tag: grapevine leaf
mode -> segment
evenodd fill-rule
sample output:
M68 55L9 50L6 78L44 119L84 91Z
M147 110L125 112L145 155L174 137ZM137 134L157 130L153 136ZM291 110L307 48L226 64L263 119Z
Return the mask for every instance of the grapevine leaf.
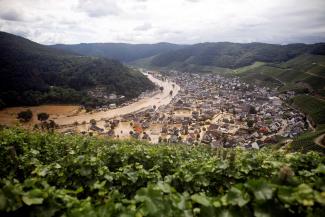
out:
M0 210L5 210L7 203L7 201L5 200L7 200L5 195L4 194L2 190L0 190Z
M218 209L216 212L215 216L218 217L233 217L242 216L239 212L233 209L229 208L221 208L223 209Z
M318 165L318 167L316 168L316 172L323 174L325 174L325 165L323 164L322 164Z
M298 202L304 205L305 206L312 206L314 204L314 200L313 189L309 186L306 184L301 184L296 188L296 192L294 194Z
M318 192L315 194L315 198L317 202L323 205L325 205L325 192Z
M293 193L294 193L294 188L291 187L281 186L279 189L277 194L280 200L285 203L292 204L294 203L296 199Z
M232 187L228 192L226 195L226 200L227 204L236 205L237 205L241 207L247 204L250 200L249 195L241 190L235 187Z
M262 180L250 180L246 185L253 193L255 198L257 201L261 201L270 200L273 196L273 190L272 188L266 181Z
M204 206L210 206L211 204L210 202L205 195L197 194L195 194L191 196L191 199L195 202L200 204Z
M22 197L23 202L26 204L30 206L31 205L33 205L42 204L44 199L42 198L32 197L28 197L30 196L26 195Z

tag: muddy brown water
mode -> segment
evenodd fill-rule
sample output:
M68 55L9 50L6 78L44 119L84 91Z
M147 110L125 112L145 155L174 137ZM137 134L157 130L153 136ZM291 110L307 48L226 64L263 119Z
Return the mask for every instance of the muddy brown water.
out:
M97 121L114 118L131 113L135 112L140 111L147 108L151 108L155 105L157 108L163 105L167 105L179 91L180 87L176 84L172 82L167 80L163 81L149 74L146 74L149 79L154 83L159 86L165 87L163 91L157 91L139 99L125 106L114 109L110 109L106 111L96 111L89 113L87 113L80 109L80 106L76 105L46 105L26 107L13 107L4 109L0 111L0 124L13 125L18 123L17 116L18 113L24 110L29 109L33 112L33 120L27 125L33 125L38 122L37 119L37 113L44 112L48 113L50 115L50 119L53 119L57 124L62 125L71 125L76 122L80 123L84 122L89 123L90 119L95 119ZM172 95L170 95L170 90L174 91Z
M37 119L37 114L42 112L46 112L50 115L50 119L52 119L56 121L56 119L74 115L79 113L81 112L80 107L81 106L73 105L40 105L42 106L21 107L14 107L6 108L2 110L0 110L0 124L10 125L14 125L18 123L19 122L17 119L17 114L22 111L29 109L33 112L33 116L32 120L27 124L29 125L33 125L40 122Z
M57 118L56 123L60 125L67 125L72 124L76 121L80 123L84 121L88 123L92 119L99 121L99 120L115 118L124 115L138 111L148 108L152 108L155 105L157 108L163 105L166 105L170 103L173 97L177 94L180 89L180 87L171 81L163 81L156 78L149 74L148 77L151 81L159 86L163 86L165 88L162 92L159 90L154 94L140 99L135 102L129 104L125 106L114 109L110 109L106 111L97 111L90 114L88 113L81 113L75 116ZM170 95L170 90L174 91L172 95Z

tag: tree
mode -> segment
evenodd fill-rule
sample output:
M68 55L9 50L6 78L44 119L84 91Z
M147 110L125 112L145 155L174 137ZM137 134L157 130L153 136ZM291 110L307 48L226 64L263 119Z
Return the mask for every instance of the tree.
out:
M162 93L164 89L164 87L160 86L159 88Z
M256 110L254 106L250 106L249 111L250 114L256 114L257 113Z
M90 122L91 125L96 125L96 120L95 119L91 119Z
M173 91L172 90L168 93L172 96L173 95Z
M52 132L59 126L54 122L56 121L50 120L48 121L43 121L41 125L43 130L44 129L45 129L51 132Z
M44 112L40 113L37 114L37 119L40 121L45 121L49 118L49 114L48 114Z
M247 125L249 128L253 127L254 123L254 121L252 120L247 120Z
M51 120L50 119L49 124L50 129L54 129L58 127L58 125L54 122L56 121Z
M4 101L0 99L0 109L7 107L5 106L7 105L3 102Z
M29 108L28 110L22 111L19 113L18 113L17 117L20 121L25 122L27 122L31 120L33 116L33 114L31 110Z

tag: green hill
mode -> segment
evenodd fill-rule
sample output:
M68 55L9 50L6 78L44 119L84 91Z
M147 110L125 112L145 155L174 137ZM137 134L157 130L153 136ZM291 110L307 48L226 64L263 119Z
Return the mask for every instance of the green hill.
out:
M288 61L280 63L261 63L252 65L248 67L244 67L234 70L234 74L238 75L244 80L248 82L253 82L261 85L277 87L279 92L282 93L288 91L294 91L298 94L302 94L293 98L293 105L309 116L309 119L316 125L325 124L325 105L324 101L325 91L325 55L306 54L302 54ZM311 95L305 95L305 93L309 93Z
M303 54L284 62L280 63L265 63L252 68L247 67L234 71L245 80L256 81L265 85L274 84L282 87L279 88L280 91L294 90L302 92L305 90L315 91L317 94L324 95L325 81L325 55Z
M251 43L245 44L225 42L219 42L217 43L204 43L187 46L181 48L156 55L151 59L150 64L153 67L169 67L181 65L192 65L217 67L233 69L253 64L255 62L265 62L276 63L286 61L296 57L302 54L309 53L324 55L324 43L310 45L302 44L276 45L274 44L256 43Z
M223 68L229 68L233 69L245 66L249 66L255 62L260 62L277 63L289 60L303 54L308 54L325 55L325 44L323 43L309 45L305 44L296 44L282 45L259 43L242 43L219 42L215 43L203 43L191 45L180 45L167 43L147 44L104 43L74 44L76 45L53 45L53 47L84 55L111 58L139 66L145 66L151 68L176 69L183 71L201 71L214 71Z
M153 84L143 75L139 72L129 69L117 61L101 58L81 56L46 46L38 44L29 40L10 34L4 32L0 32L0 47L2 55L0 57L0 103L2 107L6 106L23 105L36 105L42 103L79 103L92 102L95 104L105 103L99 99L88 97L85 91L90 88L93 88L99 85L104 86L107 93L115 93L120 95L124 95L128 98L132 98L137 96L143 91L153 88Z
M62 49L67 51L76 53L82 55L101 57L118 60L122 62L130 62L141 59L151 57L158 54L174 50L184 47L186 45L180 45L168 43L146 44L138 44L116 43L84 43L80 44L73 44L71 45L61 44L49 46L55 48Z
M293 104L300 108L304 113L308 114L315 123L315 124L319 125L321 124L325 124L325 101L321 99L316 98L312 96L304 95L300 95L293 98Z
M77 136L66 136L50 133L30 132L18 129L1 129L0 134L0 216L7 216L152 216L248 216L305 216L322 217L325 212L325 158L313 152L303 154L298 152L292 153L268 149L254 150L232 149L213 149L203 146L169 145L160 144L155 146L137 141L118 141Z

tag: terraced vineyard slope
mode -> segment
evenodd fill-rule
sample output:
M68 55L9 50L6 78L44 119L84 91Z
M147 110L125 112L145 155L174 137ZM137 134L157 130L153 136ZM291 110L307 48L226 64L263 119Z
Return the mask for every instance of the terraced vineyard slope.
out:
M319 95L324 95L325 81L325 55L304 54L297 57L282 63L266 63L262 64L260 63L252 65L249 67L245 67L235 70L236 74L243 78L244 80L248 80L255 81L263 85L280 86L279 91L284 92L290 90L302 93L305 92L314 92Z

